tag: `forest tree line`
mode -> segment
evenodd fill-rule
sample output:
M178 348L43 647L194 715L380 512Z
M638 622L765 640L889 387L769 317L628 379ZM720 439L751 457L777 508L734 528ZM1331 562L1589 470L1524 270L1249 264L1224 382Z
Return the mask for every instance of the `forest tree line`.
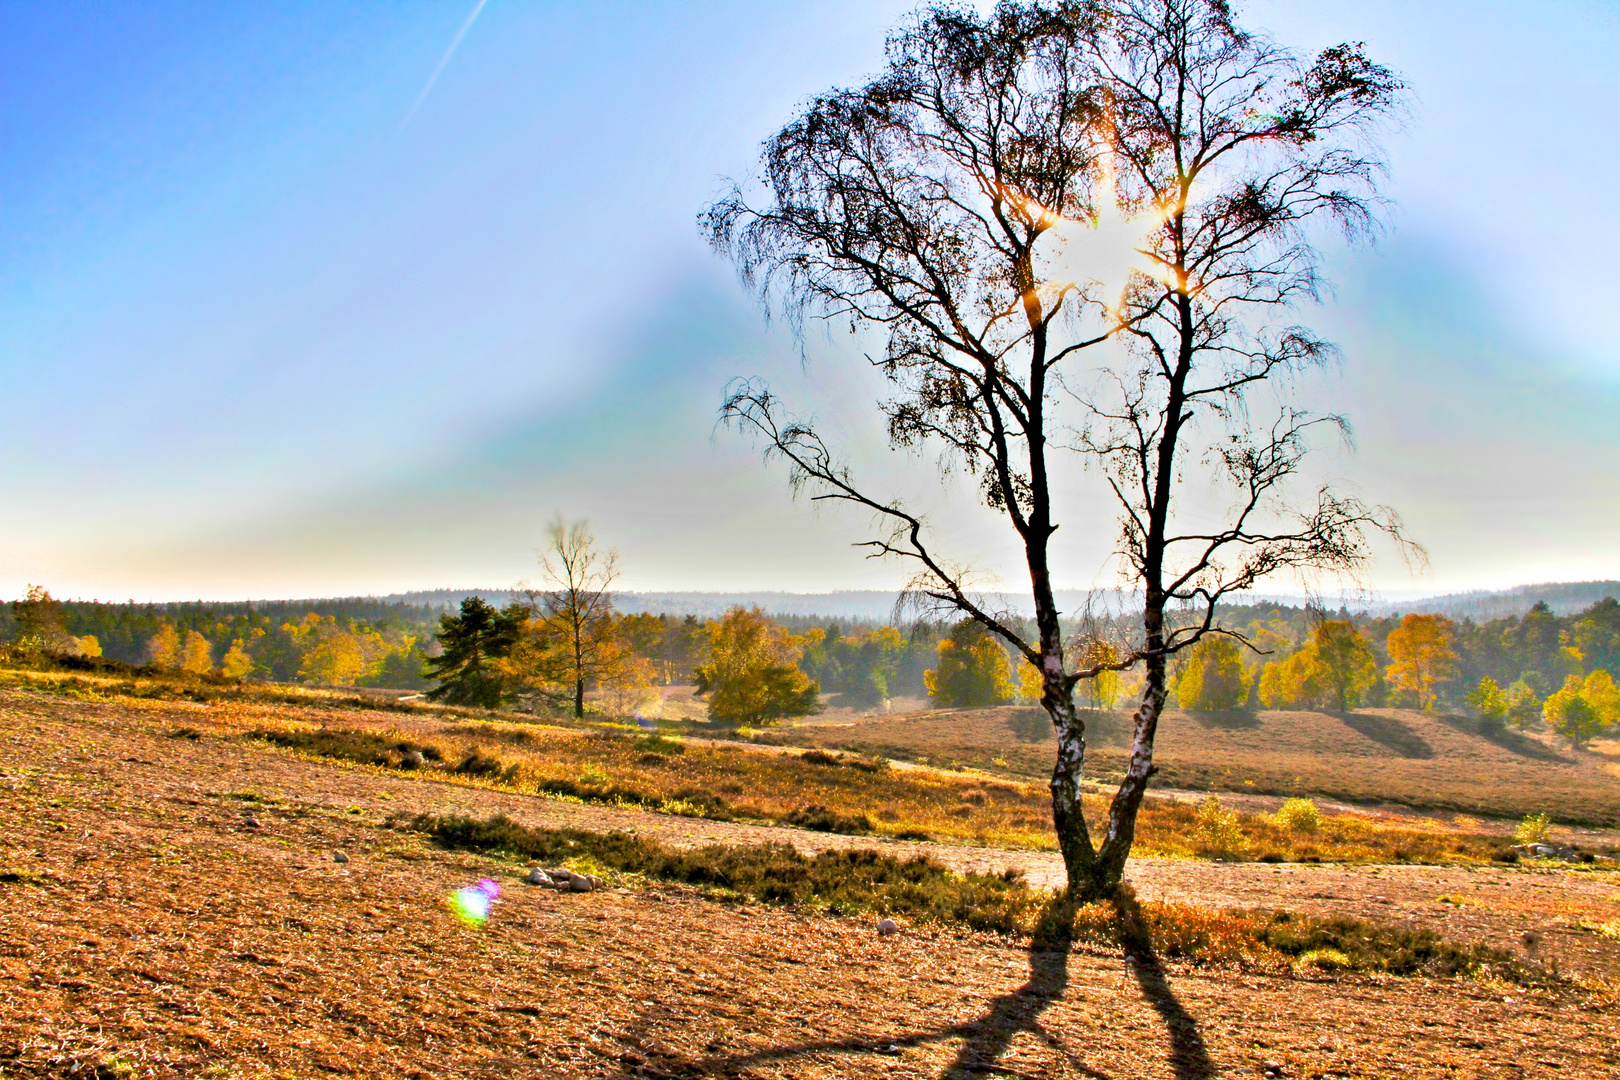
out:
M535 595L498 609L473 596L457 612L357 598L309 602L139 605L55 600L36 587L0 614L0 637L49 651L105 657L137 665L262 680L429 690L440 700L499 707L552 697L566 681L611 692L623 711L633 711L647 688L696 681L717 718L753 722L817 711L829 695L840 705L876 708L894 696L923 697L942 707L980 707L1034 700L1040 692L1037 675L970 620L951 626L920 621L899 627L803 616L775 619L756 608L735 607L720 619L615 612L609 596L580 632L561 636ZM1611 675L1620 668L1620 604L1608 598L1562 618L1541 602L1523 614L1480 622L1427 614L1381 617L1272 605L1227 608L1222 622L1234 636L1213 636L1185 656L1171 680L1177 703L1184 709L1415 707L1469 713L1488 726L1547 724L1580 743L1620 725L1620 700ZM1118 654L1115 622L1094 619L1070 627L1075 647L1089 664ZM1107 674L1088 685L1086 705L1108 709L1136 690L1129 675Z

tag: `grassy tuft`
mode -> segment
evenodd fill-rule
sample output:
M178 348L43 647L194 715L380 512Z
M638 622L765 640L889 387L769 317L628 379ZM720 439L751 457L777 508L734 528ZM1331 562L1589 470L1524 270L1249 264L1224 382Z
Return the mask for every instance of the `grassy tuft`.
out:
M709 888L770 903L813 906L904 917L920 922L963 925L973 929L1015 933L1027 926L1042 897L1014 873L959 875L926 856L903 859L872 850L827 851L808 857L787 844L714 845L692 850L674 850L648 839L622 832L596 833L577 830L529 829L500 815L481 822L467 817L417 817L411 824L444 848L502 853L548 863L588 860L605 869L655 880Z

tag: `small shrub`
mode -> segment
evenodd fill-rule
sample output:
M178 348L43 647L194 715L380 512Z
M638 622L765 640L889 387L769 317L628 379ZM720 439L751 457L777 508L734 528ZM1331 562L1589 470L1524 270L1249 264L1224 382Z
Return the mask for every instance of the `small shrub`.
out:
M1520 845L1546 843L1550 835L1551 819L1547 813L1526 815L1515 831L1515 841Z
M1277 823L1280 827L1292 833L1314 833L1320 828L1320 813L1313 800L1301 798L1290 798L1284 802L1275 815Z
M1313 968L1325 971L1334 971L1348 969L1352 966L1350 959L1344 953L1332 948L1318 948L1301 953L1297 959L1297 965L1301 968Z
M400 768L407 754L415 753L425 760L439 761L443 757L436 747L418 745L410 741L371 732L323 727L315 731L261 729L248 732L246 737L260 739L280 747L314 755L352 761L361 764Z
M868 834L874 831L873 822L865 815L841 815L823 806L812 805L794 811L786 817L781 819L782 823L812 830L850 835Z
M1242 833L1236 813L1223 807L1217 796L1211 795L1200 804L1198 815L1198 841L1204 853L1217 858L1229 859L1240 858L1248 845Z
M684 743L679 740L656 734L651 734L635 740L635 747L643 753L643 761L649 756L673 756L685 753L686 747Z
M484 754L476 748L469 751L455 767L453 771L461 775L477 777L493 777L501 775L505 767L499 758Z
M1522 978L1527 974L1513 954L1484 945L1461 945L1445 940L1434 931L1395 924L1377 924L1349 917L1319 918L1275 911L1258 924L1256 935L1264 944L1297 960L1317 951L1332 950L1346 958L1346 968L1400 975L1425 974L1435 976L1468 975L1485 969L1507 978Z

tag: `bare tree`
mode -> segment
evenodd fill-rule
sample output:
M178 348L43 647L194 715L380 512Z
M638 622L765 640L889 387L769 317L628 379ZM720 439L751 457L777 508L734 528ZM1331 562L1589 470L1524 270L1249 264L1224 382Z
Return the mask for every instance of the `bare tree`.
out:
M1219 0L1125 0L1048 6L1004 2L991 15L927 8L890 36L887 69L866 87L823 94L764 145L766 204L756 209L739 188L706 210L701 224L767 304L888 332L880 366L893 391L883 405L893 446L942 445L946 464L970 471L1021 542L1037 629L1029 636L969 589L962 569L933 547L926 521L900 502L866 492L809 423L788 418L765 385L733 383L721 416L759 435L811 498L855 503L884 525L871 550L912 563L914 593L978 620L1036 667L1059 742L1051 783L1055 824L1073 896L1107 896L1120 882L1151 764L1169 657L1220 628L1217 602L1278 570L1353 571L1366 560L1365 530L1397 528L1393 515L1324 489L1311 509L1296 513L1282 498L1316 425L1343 426L1283 407L1276 422L1253 423L1247 395L1333 354L1301 328L1277 326L1278 314L1316 289L1315 254L1303 229L1316 217L1364 230L1376 203L1377 158L1363 141L1398 101L1398 80L1345 45L1307 65L1265 40L1240 32ZM1067 664L1049 554L1062 464L1102 469L1122 507L1122 556L1144 606L1139 634L1118 651ZM1093 839L1080 803L1086 728L1073 696L1080 681L1142 665L1147 670L1130 762L1099 844ZM1085 227L1116 207L1141 222L1140 265L1117 298L1063 270L1063 243L1084 244ZM1185 529L1174 511L1178 492L1204 462L1237 498L1223 526Z
M567 524L560 514L548 527L549 544L541 556L541 567L548 589L524 588L531 610L535 611L534 646L529 662L547 676L571 685L575 717L583 717L585 686L619 669L624 662L624 652L613 629L611 586L618 575L618 551L600 549L586 519Z

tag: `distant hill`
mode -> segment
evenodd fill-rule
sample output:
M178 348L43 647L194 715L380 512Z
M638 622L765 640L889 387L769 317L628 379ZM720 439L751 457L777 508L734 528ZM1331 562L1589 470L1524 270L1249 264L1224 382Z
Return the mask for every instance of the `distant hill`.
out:
M706 591L629 591L617 594L615 601L620 611L714 618L733 605L758 606L770 614L789 616L816 616L888 623L893 617L897 593L879 590L845 590L815 593L776 591L738 592ZM1430 613L1480 621L1522 614L1537 602L1545 602L1558 615L1568 615L1585 609L1606 597L1620 597L1620 580L1530 584L1500 591L1476 591L1400 601L1377 601L1349 604L1351 611L1378 616L1411 613ZM390 595L379 599L385 603L444 609L456 607L465 596L477 595L498 606L509 602L514 594L509 590L472 589L466 590L443 589ZM1116 613L1132 606L1129 595L1116 590L1100 590L1089 595L1095 607ZM1235 596L1235 604L1277 603L1293 607L1305 607L1308 597L1261 593ZM1084 610L1089 596L1084 590L1059 590L1056 599L1067 616ZM1000 597L999 605L1024 614L1030 613L1027 599Z
M1371 614L1415 613L1442 614L1455 619L1466 617L1481 621L1523 614L1537 602L1545 602L1556 615L1564 616L1579 612L1608 597L1620 598L1620 580L1550 583L1520 586L1502 591L1479 591L1438 596L1415 601L1381 603L1368 606Z
M846 590L814 593L798 593L782 591L735 592L707 591L628 591L615 594L615 606L625 613L649 613L716 618L732 606L759 607L770 614L786 616L816 616L885 623L893 620L898 593L880 590ZM476 595L495 605L505 605L516 595L509 590L459 590L444 589L396 594L380 599L388 603L449 609L458 605L464 597ZM1056 597L1066 614L1081 612L1087 601L1087 593L1081 590L1059 590ZM1123 594L1113 590L1101 590L1094 594L1095 602L1117 612L1123 602ZM1029 601L1001 596L992 598L992 605L1028 614Z

